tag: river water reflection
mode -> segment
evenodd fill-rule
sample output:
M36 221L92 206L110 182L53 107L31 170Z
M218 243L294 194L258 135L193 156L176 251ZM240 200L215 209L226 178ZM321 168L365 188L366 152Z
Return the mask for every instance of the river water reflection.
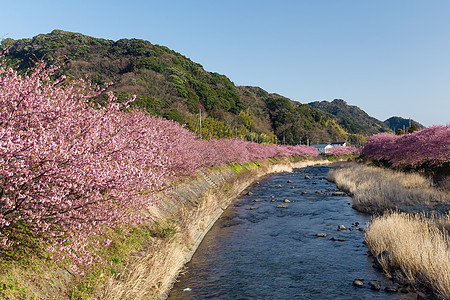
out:
M324 165L302 169L297 169L292 173L281 173L268 176L247 189L252 195L243 195L228 208L205 237L191 261L170 294L169 299L416 299L415 295L397 293L393 294L385 292L383 288L391 283L372 267L372 259L367 256L367 248L363 243L363 232L354 230L337 231L338 225L344 225L349 228L358 221L360 227L365 227L369 217L351 209L351 198L345 195L333 196L332 193L337 191L335 185L324 179L329 168ZM382 291L372 291L366 284L372 280L381 281ZM352 285L354 278L364 278L365 286L360 288ZM317 237L316 233L326 233L328 237ZM281 204L286 204L288 208L276 208ZM332 241L332 237L346 241Z

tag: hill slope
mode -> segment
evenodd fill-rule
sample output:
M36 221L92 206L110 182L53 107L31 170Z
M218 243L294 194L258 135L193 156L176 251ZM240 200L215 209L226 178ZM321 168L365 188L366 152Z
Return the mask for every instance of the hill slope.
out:
M383 132L390 132L391 130L386 124L377 119L370 116L358 107L349 105L344 100L336 99L331 102L325 101L318 101L309 103L309 105L337 118L339 124L350 133L357 134L371 135Z
M424 127L423 125L413 120L395 116L384 121L384 122L391 130L395 132L398 129L410 128L410 125L415 124L418 129L423 129Z
M258 87L238 87L224 75L205 71L201 65L166 47L152 44L148 41L137 39L122 39L117 41L95 38L77 33L55 30L48 34L41 34L29 39L14 40L5 38L1 44L8 49L7 60L12 65L16 65L21 72L26 72L37 61L42 59L49 63L61 66L56 75L64 74L70 78L86 78L99 85L109 82L115 82L111 88L121 100L133 94L138 95L134 104L144 108L150 112L187 125L189 129L196 130L200 109L202 113L202 135L220 137L238 136L248 140L271 142L275 141L296 144L301 140L304 145L308 140L312 143L319 143L346 140L350 137L354 141L361 141L371 134L389 129L379 121L364 114L364 118L356 118L356 114L342 115L325 112L323 105L307 105L298 103L276 94L270 94ZM377 126L366 127L371 122ZM354 112L359 109L353 106Z

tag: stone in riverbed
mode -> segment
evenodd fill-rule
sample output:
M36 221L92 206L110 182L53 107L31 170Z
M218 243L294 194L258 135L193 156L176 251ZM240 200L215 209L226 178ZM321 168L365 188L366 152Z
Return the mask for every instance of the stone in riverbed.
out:
M286 203L290 203L291 201L287 199L286 199L282 202Z
M275 207L279 208L288 208L288 205L286 204L280 204Z
M377 291L381 289L381 286L379 282L375 281L371 281L368 283L369 285L372 290L376 290Z
M249 192L246 194L250 196L254 194L253 193L249 191Z
M275 187L279 188L282 188L282 185L278 185Z
M315 235L318 237L327 237L327 234L325 233L319 233Z
M310 177L309 176L305 176L305 179L310 179Z
M293 183L293 181L289 180L288 179L287 183Z
M383 289L387 292L395 293L398 292L398 288L395 286L388 286Z
M360 287L364 286L364 284L361 280L355 279L352 284L355 286Z
M261 202L263 200L258 199L254 199L253 202Z
M375 264L376 266L381 268L383 260L385 262L388 268L390 268L392 265L394 261L394 257L392 253L388 251L384 251L380 253L375 257Z
M333 191L332 196L342 196L347 194L343 192L341 192L337 191L339 192L334 192Z
M337 230L340 231L346 230L346 227L343 225L339 225Z

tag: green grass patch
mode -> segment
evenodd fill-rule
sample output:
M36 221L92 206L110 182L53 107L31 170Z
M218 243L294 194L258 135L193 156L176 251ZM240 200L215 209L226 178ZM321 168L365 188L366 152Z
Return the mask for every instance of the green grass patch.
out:
M96 290L105 283L107 279L113 276L127 271L126 268L130 253L141 250L144 245L149 241L153 239L152 234L152 230L151 230L142 226L138 227L127 228L130 230L120 231L110 231L105 235L113 241L108 246L101 249L98 254L106 261L106 264L98 264L88 267L85 271L85 276L78 276L69 293L71 299L89 299Z
M96 263L86 266L79 267L85 273L84 277L72 273L65 279L59 276L69 270L70 261L67 259L56 263L51 258L51 253L46 250L48 244L44 242L25 225L17 225L8 229L11 240L16 244L9 248L0 247L0 299L33 299L37 297L31 292L31 288L41 290L45 293L45 288L48 284L56 286L61 285L70 285L63 295L52 295L57 298L88 299L94 294L96 290L104 284L108 278L119 273L125 272L130 253L141 250L143 246L154 238L151 230L143 226L128 228L122 231L118 230L109 230L102 236L102 240L111 239L112 241L108 246L100 245L95 249L90 249L107 263L103 264ZM167 236L172 236L172 226L167 226L169 230L162 228L160 234ZM75 276L74 280L70 281L71 276Z
M245 171L247 171L254 168L258 168L264 166L264 164L265 163L256 161L257 162L253 162L235 163L231 163L227 166L234 170L237 174L239 174Z
M165 239L172 239L175 235L177 231L177 228L172 219L165 219L167 220L162 220L155 222L155 223L150 230L150 235L153 237Z

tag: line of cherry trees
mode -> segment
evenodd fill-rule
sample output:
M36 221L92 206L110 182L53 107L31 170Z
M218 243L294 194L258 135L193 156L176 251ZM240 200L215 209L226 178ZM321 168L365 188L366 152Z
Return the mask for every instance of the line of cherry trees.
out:
M375 135L368 139L363 149L363 154L369 159L377 161L385 161L389 163L393 166L410 166L414 168L421 167L439 167L450 162L450 124L446 125L435 125L413 133L404 135L398 135L387 133Z
M361 148L350 146L335 146L327 150L326 154L329 155L333 156L352 155L359 155L361 152Z
M40 64L28 75L20 76L14 69L6 68L3 60L0 65L0 247L10 247L14 245L10 229L23 223L48 242L56 260L67 258L72 261L71 268L78 273L77 266L90 264L95 260L102 261L88 250L92 244L109 244L100 235L105 228L119 228L145 221L140 212L142 208L156 203L155 193L167 190L171 183L187 176L195 175L196 171L214 165L261 160L279 156L318 156L317 150L311 147L301 146L262 145L237 139L225 139L201 140L178 123L150 115L141 110L130 108L129 101L119 104L110 92L106 106L94 105L92 99L103 92L82 81L68 81L63 77L56 80L52 79L54 69Z

